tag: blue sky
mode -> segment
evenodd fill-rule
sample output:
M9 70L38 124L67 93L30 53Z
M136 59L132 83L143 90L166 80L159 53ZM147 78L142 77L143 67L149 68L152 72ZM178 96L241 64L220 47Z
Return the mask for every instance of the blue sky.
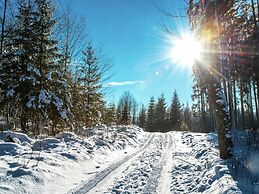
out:
M106 99L112 102L116 102L124 91L130 91L139 103L143 103L147 104L151 96L157 97L163 92L169 102L175 88L183 104L187 101L191 102L192 84L191 71L172 63L172 61L169 57L171 41L163 30L161 23L163 22L169 26L175 34L179 34L181 30L187 28L188 24L187 19L177 19L167 18L156 6L175 12L177 14L184 14L184 8L187 4L182 0L57 0L64 5L68 4L78 16L86 17L87 27L87 32L90 38L97 47L101 47L105 55L113 59L113 67L111 71L115 74L109 81L110 91L106 96Z

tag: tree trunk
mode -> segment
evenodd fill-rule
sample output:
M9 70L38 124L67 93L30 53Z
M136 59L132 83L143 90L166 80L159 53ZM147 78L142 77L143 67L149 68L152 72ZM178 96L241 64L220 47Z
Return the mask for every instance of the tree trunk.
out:
M202 130L206 132L208 132L208 129L206 127L206 118L205 107L204 94L205 94L203 90L201 93L201 116L202 128L203 126Z
M237 126L238 121L237 116L237 103L236 88L236 82L234 78L233 80L233 89L234 99L233 114L234 120L233 127L236 128Z
M27 132L27 118L26 114L23 113L21 116L20 121L20 125L22 133L23 132Z
M241 113L241 126L242 128L245 127L244 111L244 106L243 91L243 84L241 79L240 82L240 99Z
M254 0L251 0L252 6L253 20L256 28L257 21L256 20L256 13L254 4Z
M220 156L223 159L228 159L232 157L232 144L230 127L229 116L227 111L228 109L226 102L226 99L221 87L221 83L220 81L222 77L220 75L216 74L211 76L209 80L209 85L208 92L213 111L214 111L216 126L218 133L218 140L219 144ZM220 58L215 53L211 52L210 54L207 54L206 60L210 68L215 70L219 72L219 67L218 63L220 62ZM208 50L215 50L215 46L211 46Z
M0 54L4 53L3 52L4 37L5 26L6 16L7 2L7 0L4 0L4 8L3 15L2 24L1 35L0 50Z
M254 115L253 108L252 97L252 93L251 82L249 79L248 85L249 89L248 87L249 91L249 103L248 101L249 106L249 110L248 110L250 114L249 113L250 123L250 128L253 127L254 123Z
M256 123L258 123L259 121L258 108L257 97L258 97L256 93L256 90L255 81L253 77L253 89L254 99L255 105L256 119ZM259 124L256 124L256 128L258 125Z
M223 159L228 159L232 157L231 149L232 145L231 137L230 132L230 128L228 116L227 112L225 111L227 107L225 103L225 101L222 91L221 93L220 82L218 81L217 83L213 82L210 84L209 89L209 97L211 98L212 104L212 109L213 107L216 122L216 126L218 133L218 137L220 153L220 157Z

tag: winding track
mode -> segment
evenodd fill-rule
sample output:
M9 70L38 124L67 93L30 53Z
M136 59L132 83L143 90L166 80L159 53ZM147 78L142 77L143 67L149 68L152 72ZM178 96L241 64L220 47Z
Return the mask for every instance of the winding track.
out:
M173 147L174 143L173 138L171 133L162 134L160 133L156 133L151 135L147 142L144 146L134 153L126 157L122 160L114 164L100 172L88 181L82 184L78 187L70 191L69 193L78 194L93 193L170 193L170 176L172 152Z

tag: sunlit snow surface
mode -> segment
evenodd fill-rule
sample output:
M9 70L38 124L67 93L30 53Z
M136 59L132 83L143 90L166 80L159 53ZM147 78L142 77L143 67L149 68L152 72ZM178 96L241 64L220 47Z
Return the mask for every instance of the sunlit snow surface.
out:
M163 194L172 193L241 193L245 190L243 185L233 180L232 173L229 161L225 162L219 158L217 143L217 136L214 134L207 134L180 132L160 133L151 134L142 131L140 128L132 126L117 126L109 127L103 126L97 129L88 129L84 131L84 135L80 137L70 132L63 132L51 138L46 138L39 140L33 139L23 134L11 132L0 133L0 194L19 193L85 193L84 191L91 193L161 193ZM255 159L249 163L249 168L257 169L256 162L258 158L255 154ZM8 136L12 138L15 142L6 142ZM252 185L246 184L247 188Z

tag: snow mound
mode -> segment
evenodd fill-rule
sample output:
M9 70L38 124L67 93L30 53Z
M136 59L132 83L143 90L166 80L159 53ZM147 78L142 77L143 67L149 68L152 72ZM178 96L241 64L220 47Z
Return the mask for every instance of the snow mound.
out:
M19 152L20 147L19 144L13 143L0 143L0 156L9 155L14 156L18 154Z
M25 134L17 132L9 131L2 131L4 132L0 132L0 140L7 142L9 141L14 142L21 144L27 144L25 143L31 144L35 141L31 138L30 138Z
M173 155L173 161L174 165L171 173L173 181L172 181L171 185L175 193L207 193L205 194L214 193L236 193L242 193L238 187L237 183L233 179L233 178L229 169L228 161L226 162L220 159L219 154L217 147L217 134L187 133L184 132L175 136L176 140L176 149Z
M58 147L61 141L59 139L53 138L46 138L42 140L37 140L33 145L32 150L35 151L39 151L44 150L53 149Z
M60 140L66 142L77 142L80 138L75 134L71 132L61 132L59 133L58 133L55 137Z
M84 129L80 136L70 132L61 132L54 137L50 137L41 139L34 139L29 137L25 134L11 131L0 132L0 194L19 193L26 193L30 194L39 193L65 193L82 181L107 167L117 160L125 157L127 152L129 154L141 145L147 136L144 134L143 130L135 126L114 126L108 127L103 125L98 127L90 129Z

